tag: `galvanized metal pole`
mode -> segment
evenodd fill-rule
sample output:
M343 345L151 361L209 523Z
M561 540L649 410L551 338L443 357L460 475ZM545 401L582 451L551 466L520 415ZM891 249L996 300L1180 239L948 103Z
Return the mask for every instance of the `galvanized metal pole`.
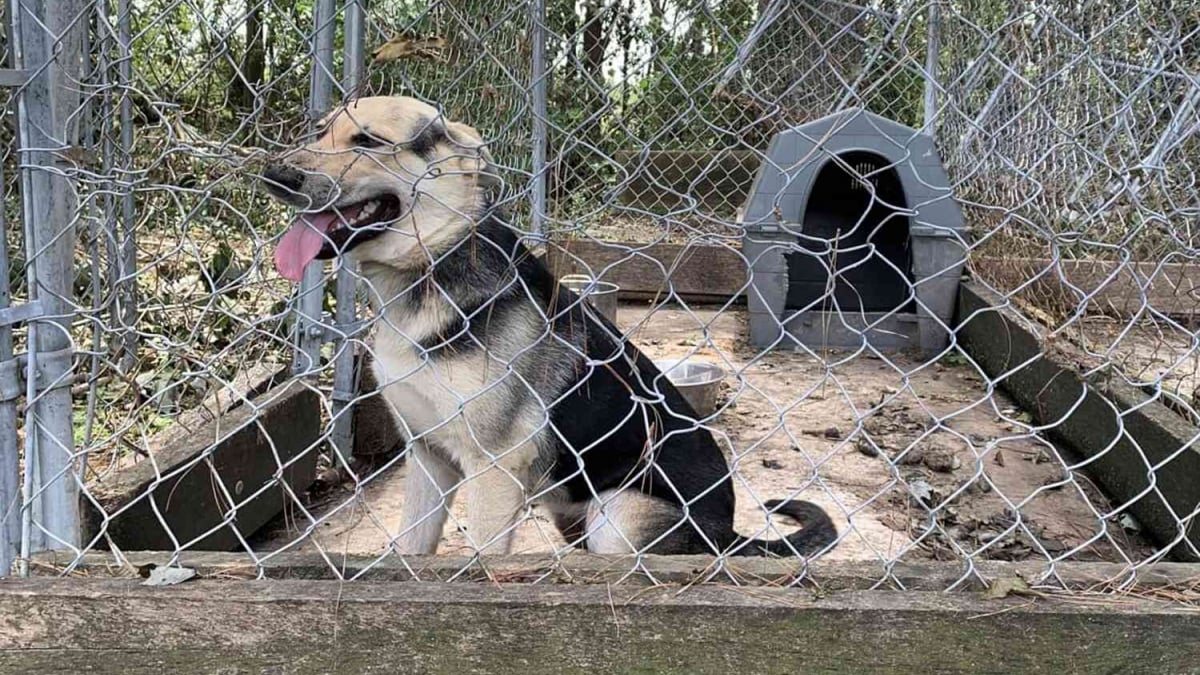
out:
M19 472L19 457L17 427L17 399L20 394L19 362L14 358L11 323L2 323L0 327L0 577L8 576L19 551L21 506ZM0 310L10 307L8 242L5 209L0 208ZM0 192L5 184L3 166L0 162ZM7 203L7 195L0 194L3 203Z
M297 338L297 350L293 366L295 374L311 373L319 367L321 346L324 341L324 331L321 320L324 291L323 264L319 261L314 261L307 267L301 280L298 299ZM333 54L335 21L335 0L317 0L314 9L314 31L312 37L314 56L311 78L309 104L310 129L315 129L317 120L330 108L335 80L333 76Z
M113 178L113 144L110 136L113 113L111 89L111 31L107 29L111 4L110 0L95 0L96 29L100 35L95 48L97 78L94 84L101 88L98 114L91 118L86 135L89 143L98 135L100 150L100 174L106 178L104 192L99 199L99 216L90 220L92 310L95 316L101 316L111 296L105 292L102 261L108 260L111 268L115 259L116 241L112 232L115 227L115 202L113 198L116 189ZM99 397L99 386L88 386L84 427L81 442L84 449L80 464L80 478L86 482L87 450L91 445ZM94 329L92 333L92 350L88 379L94 383L100 375L104 345L104 329Z
M350 463L353 450L353 420L346 408L356 395L353 348L349 340L341 339L335 345L334 383L332 397L332 410L334 417L331 443L343 462ZM347 0L344 11L343 27L344 37L343 89L348 99L357 96L364 69L364 0ZM356 293L359 276L357 266L347 258L342 258L337 276L335 322L340 330L349 333L356 318Z
M0 487L0 577L9 576L20 551L21 521L21 505L16 405L21 383L18 360L14 359L11 324L0 325L0 400ZM7 308L10 304L7 222L4 209L0 209L0 307ZM14 27L11 20L5 20L4 28L9 50L8 68L16 69L19 65L15 52ZM5 185L3 166L0 166L0 203L7 203L8 196L3 189ZM11 12L5 15L11 19Z
M24 517L37 523L23 539L22 551L77 546L79 542L79 506L72 421L71 374L74 354L68 330L73 310L73 273L75 194L70 180L63 172L68 166L57 162L52 151L75 145L66 123L79 106L79 89L69 83L82 77L82 33L88 23L77 21L85 0L11 0L18 56L22 68L36 73L21 93L18 105L18 126L27 188L23 194L32 298L40 302L49 318L31 326L28 386L32 396L27 402L27 447L26 464L33 467L33 485L26 484L27 505L33 510Z
M135 224L135 206L132 179L133 118L130 91L132 80L132 67L131 24L132 10L129 0L118 0L118 35L120 58L118 73L120 88L120 133L122 189L120 227L120 253L117 267L119 283L116 297L117 325L121 326L119 367L122 373L128 373L134 368L137 358L137 333L135 327L138 303L136 277L137 270Z
M547 189L546 160L548 141L547 104L546 31L546 7L545 0L531 0L531 27L532 49L531 70L533 127L532 132L532 154L533 200L532 227L535 234L544 235L547 210Z
M935 126L937 114L938 92L938 65L940 50L940 9L938 0L934 0L929 3L927 18L927 51L925 68L926 76L924 94L924 117L923 132L929 135L936 136L936 130Z

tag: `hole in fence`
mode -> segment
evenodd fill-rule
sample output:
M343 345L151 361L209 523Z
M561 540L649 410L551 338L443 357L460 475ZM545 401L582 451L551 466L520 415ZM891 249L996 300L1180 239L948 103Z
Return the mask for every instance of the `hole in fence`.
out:
M786 304L789 309L807 308L820 299L820 309L833 309L834 302L844 312L867 312L914 311L913 302L908 299L913 279L909 241L909 218L901 213L907 206L899 176L886 159L872 152L853 151L840 154L837 161L829 159L817 173L802 221L804 235L821 239L825 242L802 239L798 242L801 247L819 254L832 250L836 253L823 259L808 254L794 253L788 256L789 285ZM834 276L833 293L828 295L828 282L831 270Z

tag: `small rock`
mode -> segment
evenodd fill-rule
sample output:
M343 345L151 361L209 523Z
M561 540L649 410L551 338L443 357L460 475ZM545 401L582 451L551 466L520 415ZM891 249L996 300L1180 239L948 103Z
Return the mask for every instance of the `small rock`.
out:
M1040 542L1042 546L1048 553L1055 554L1061 553L1066 551L1070 548L1068 545L1061 541L1053 539L1044 539Z
M823 432L823 436L828 439L832 439L836 440L841 438L841 433L839 429L835 427L828 427Z
M983 494L986 494L992 491L992 485L986 480L981 478L974 481L969 484L969 490Z
M878 448L865 439L860 438L856 440L855 445L856 448L860 453L869 457L876 457L881 454Z
M1038 451L1037 455L1033 459L1034 463L1037 464L1047 463L1051 461L1049 454L1043 449Z
M763 467L768 469L779 470L784 468L783 464L777 460L771 459L763 459L761 462Z
M898 460L901 465L918 465L924 462L926 453L924 449L920 447L915 447L911 449Z
M1003 451L997 448L993 458L994 463L1001 467L1005 467L1005 461Z
M944 451L926 452L922 462L929 468L934 471L942 473L950 473L961 467L961 461L956 453Z

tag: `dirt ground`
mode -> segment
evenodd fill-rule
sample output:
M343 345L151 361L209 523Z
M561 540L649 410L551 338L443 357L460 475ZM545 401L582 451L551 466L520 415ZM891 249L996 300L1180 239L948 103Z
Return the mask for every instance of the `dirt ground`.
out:
M1141 560L1153 550L1131 530L1137 524L1108 517L1112 507L1082 473L1065 471L1071 460L1026 427L1028 420L1002 393L989 393L985 381L962 359L949 358L935 364L901 353L884 358L842 353L759 352L745 342L746 317L743 310L660 308L650 311L648 305L622 304L617 322L651 358L685 358L719 363L728 370L721 411L709 423L736 469L737 529L741 534L774 538L795 527L781 517L772 531L760 503L773 498L805 498L826 507L836 521L843 538L826 557L837 560L951 559L964 556L999 559ZM294 515L258 541L256 548L264 552L291 545L292 550L322 549L331 554L384 554L398 531L404 465L397 465L374 476L357 492L346 484L307 507L318 521L312 537L296 542L304 528ZM565 546L550 522L535 509L517 530L515 553L551 552ZM439 554L474 554L463 530L467 524L460 501L452 509Z

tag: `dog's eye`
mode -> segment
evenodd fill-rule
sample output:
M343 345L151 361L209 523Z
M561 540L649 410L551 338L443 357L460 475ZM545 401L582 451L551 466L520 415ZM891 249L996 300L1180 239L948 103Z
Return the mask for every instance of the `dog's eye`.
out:
M351 139L354 146L368 149L382 147L386 145L391 145L387 141L367 133L356 133Z

